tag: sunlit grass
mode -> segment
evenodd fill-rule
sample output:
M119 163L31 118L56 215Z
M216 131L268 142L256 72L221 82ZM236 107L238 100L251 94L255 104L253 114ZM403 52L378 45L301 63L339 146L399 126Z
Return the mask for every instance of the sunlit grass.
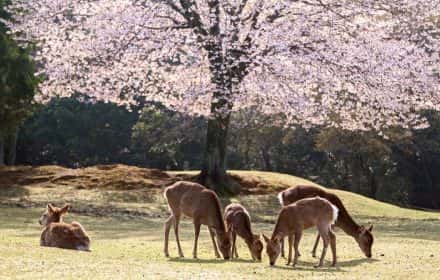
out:
M30 208L0 207L0 279L216 279L430 279L437 279L440 272L440 213L410 210L379 202L352 193L336 191L358 222L364 224L370 222L374 223L375 240L372 259L365 258L352 238L337 230L337 247L339 263L336 268L325 267L319 270L312 267L318 261L311 257L310 252L315 235L315 230L307 230L300 245L302 256L296 269L286 266L284 259L279 259L275 267L270 267L265 255L262 263L252 262L248 251L243 242L239 241L240 260L226 261L215 259L207 230L203 227L199 245L199 260L191 259L193 240L193 228L190 220L184 220L181 229L181 239L186 258L178 259L173 232L170 236L170 259L163 257L163 223L168 213L160 189L139 189L126 191L114 190L80 189L69 186L56 186L52 188L22 186L18 188L7 188L0 191L2 201L29 203ZM73 204L73 210L90 216L71 214L66 217L67 222L74 220L80 221L92 238L91 253L39 247L39 239L41 228L36 222L48 200L60 204L67 200ZM262 195L241 196L222 199L223 205L231 201L242 202L251 212L255 232L271 234L279 207L275 189L297 184L311 183L303 179L281 174L252 171L234 171L234 173L252 180L262 180L268 188L273 186L274 192ZM126 211L137 211L138 215ZM329 252L326 260L331 260Z

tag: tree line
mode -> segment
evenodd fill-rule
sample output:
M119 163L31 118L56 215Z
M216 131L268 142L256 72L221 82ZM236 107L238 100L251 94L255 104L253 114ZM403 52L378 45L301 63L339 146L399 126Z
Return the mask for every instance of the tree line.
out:
M376 199L406 205L434 208L440 208L440 202L437 198L440 193L440 175L435 171L440 169L440 113L427 111L422 114L432 123L429 128L422 130L391 128L380 135L376 132L349 131L336 128L323 128L282 127L283 115L265 115L250 107L232 114L227 161L227 169L246 169L282 172L307 178L326 186L340 188L369 196ZM71 98L57 98L39 108L35 114L25 122L19 135L17 160L19 164L57 164L74 168L106 163L118 163L170 170L199 170L203 161L203 147L206 141L206 119L193 117L167 109L159 104L145 103L128 109L114 104L94 101L78 95Z

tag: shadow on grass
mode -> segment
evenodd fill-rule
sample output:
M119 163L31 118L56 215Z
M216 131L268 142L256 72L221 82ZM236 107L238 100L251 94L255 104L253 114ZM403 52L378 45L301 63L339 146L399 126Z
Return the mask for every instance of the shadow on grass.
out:
M362 259L357 259L345 261L338 262L336 266L332 267L326 264L322 267L318 268L313 267L318 263L316 262L298 261L297 265L294 267L291 265L277 265L273 267L277 269L290 270L306 271L327 272L345 272L344 267L352 267L360 265L364 263L372 263L377 262L380 260L372 258L373 259L367 258L360 258Z
M236 258L238 259L234 259L230 260L230 262L235 263L260 263L262 262L255 261L248 259Z
M3 201L4 198L5 200L13 198L20 198L29 196L29 191L28 189L21 186L8 186L0 185L0 197Z
M186 258L172 257L167 260L171 262L184 263L197 263L204 264L202 263L216 264L229 262L228 260L220 259L221 258L215 259L202 259L196 258L198 259L190 258Z
M315 268L314 265L316 265L316 263L304 262L299 261L297 265L294 267L291 265L279 265L271 266L271 268L282 270L299 271L307 271L332 273L337 272L347 272L343 268L338 265L336 267L324 266L319 268Z

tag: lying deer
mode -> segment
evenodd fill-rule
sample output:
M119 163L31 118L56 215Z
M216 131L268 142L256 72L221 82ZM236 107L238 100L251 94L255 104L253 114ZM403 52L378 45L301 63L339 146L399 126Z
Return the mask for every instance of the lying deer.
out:
M40 225L43 225L44 227L40 240L40 245L42 246L55 247L67 249L71 249L85 251L90 251L90 239L81 225L77 222L73 222L69 224L63 222L63 217L71 207L67 204L61 208L56 207L49 203L46 210L39 220Z
M292 187L279 193L278 198L282 206L285 206L304 198L319 196L325 198L338 207L339 211L339 215L335 225L343 230L347 234L353 237L366 257L370 258L372 255L372 247L374 239L372 233L373 226L372 225L367 228L363 226L359 226L351 217L338 196L332 193L326 191L319 187L299 185L299 186ZM316 251L320 237L318 233L312 252L313 256L316 257ZM282 256L284 256L284 243L282 239ZM289 247L289 252L292 250Z
M320 235L323 238L324 244L320 260L316 267L322 266L329 243L330 243L333 257L332 266L336 266L336 238L331 227L336 220L338 215L338 208L325 199L319 197L303 199L282 208L279 214L274 230L270 239L263 234L263 236L267 244L266 250L270 261L270 265L274 265L281 251L281 241L285 236L289 236L289 247L292 248L292 241L294 235L294 255L293 266L296 266L299 255L299 244L303 230L315 226L317 227Z
M228 230L231 234L232 238L232 249L231 258L238 258L238 254L236 246L236 239L237 235L243 238L247 245L250 251L253 260L261 261L261 255L263 248L263 244L260 239L260 236L253 234L251 227L250 215L245 208L241 205L236 203L232 203L225 208L224 219Z
M220 257L214 236L216 236L219 247L224 259L229 259L230 255L231 245L229 236L222 218L220 202L216 194L212 191L197 183L183 181L179 181L166 188L164 192L164 196L169 206L171 214L165 224L165 237L164 252L166 257L169 257L168 246L169 233L171 225L173 223L179 255L182 258L183 254L180 244L178 227L180 219L183 214L193 219L195 234L193 257L197 259L197 244L201 225L207 225L210 233L213 244L216 257Z

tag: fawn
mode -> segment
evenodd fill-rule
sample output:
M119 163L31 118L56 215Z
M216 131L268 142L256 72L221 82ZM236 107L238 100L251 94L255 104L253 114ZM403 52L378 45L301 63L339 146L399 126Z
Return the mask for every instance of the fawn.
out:
M253 234L251 227L250 215L245 208L241 205L237 203L232 203L225 208L224 219L228 230L231 234L232 238L232 249L231 258L238 258L238 254L236 246L236 239L237 235L243 238L247 245L250 251L253 260L261 261L261 255L263 248L263 244L260 239L260 236Z

